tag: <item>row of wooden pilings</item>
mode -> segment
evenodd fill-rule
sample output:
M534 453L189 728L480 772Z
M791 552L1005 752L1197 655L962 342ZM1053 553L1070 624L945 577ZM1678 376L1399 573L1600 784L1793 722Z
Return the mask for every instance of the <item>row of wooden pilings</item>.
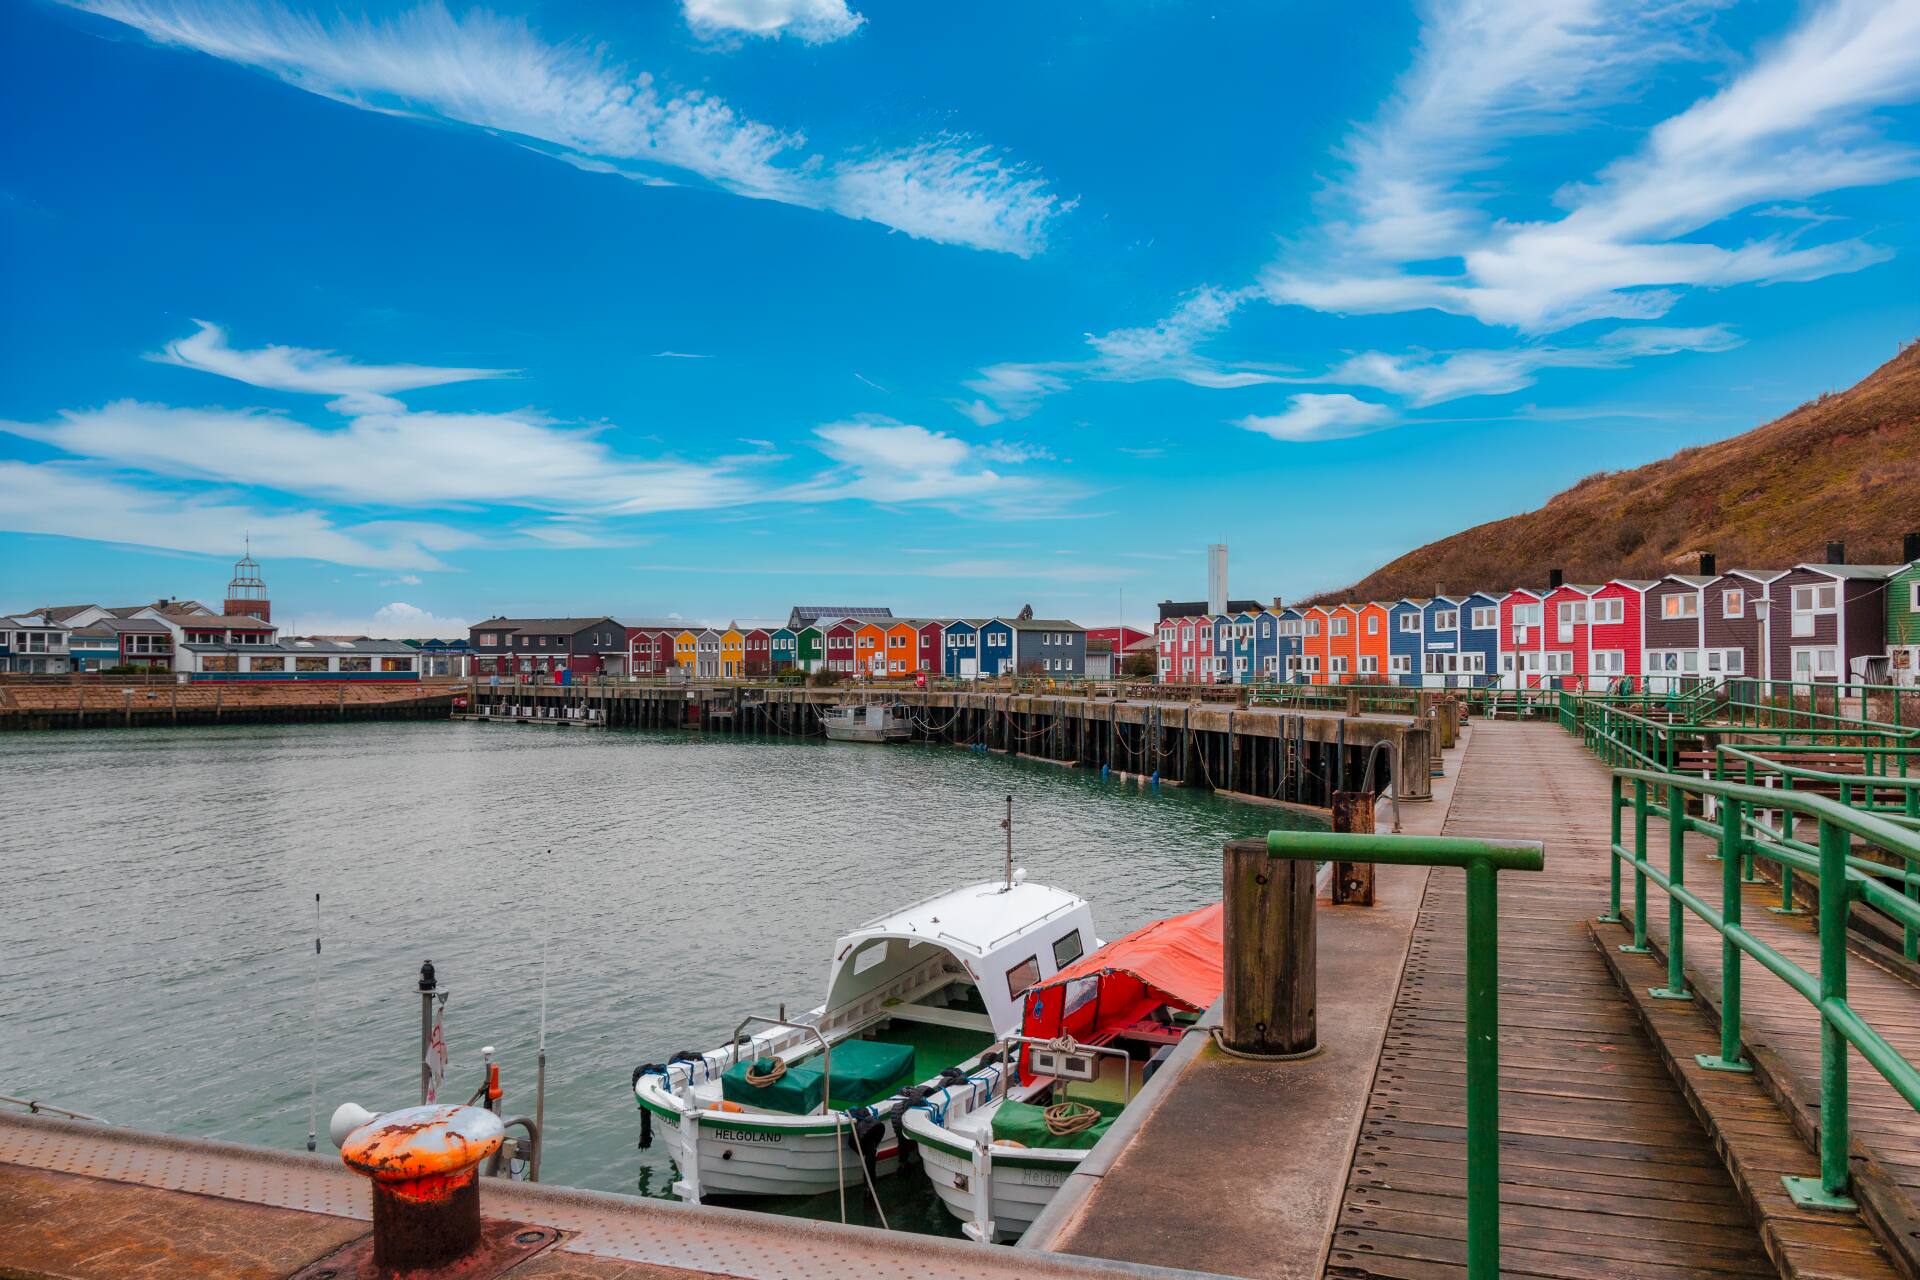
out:
M591 683L563 686L471 683L468 713L512 719L531 715L610 727L699 730L742 737L820 737L824 709L851 700L895 703L909 720L913 739L1122 774L1150 783L1201 787L1246 798L1329 808L1341 792L1379 792L1395 776L1403 802L1428 799L1440 751L1453 744L1460 710L1452 698L1436 696L1420 719L1063 696L980 693L848 693L815 689ZM1375 743L1387 743L1387 764L1367 768Z

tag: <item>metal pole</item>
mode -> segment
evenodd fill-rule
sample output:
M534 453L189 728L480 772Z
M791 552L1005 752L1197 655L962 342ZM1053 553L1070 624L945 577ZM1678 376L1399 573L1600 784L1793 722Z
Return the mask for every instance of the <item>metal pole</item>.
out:
M1750 1074L1752 1066L1743 1059L1741 1031L1741 952L1733 937L1741 924L1742 892L1743 801L1723 797L1721 837L1722 876L1722 959L1721 1046L1719 1055L1698 1054L1695 1061L1706 1069ZM1677 900L1672 909L1680 909Z
M418 989L421 999L421 1030L419 1055L420 1071L420 1104L426 1105L431 1087L431 1071L428 1061L432 1027L432 1006L437 984L432 963L429 959L421 967Z
M1469 1280L1497 1280L1500 1268L1499 1168L1497 896L1495 867L1483 858L1467 866L1466 1008L1467 1130L1467 1268Z
M1848 881L1846 864L1850 835L1835 823L1823 821L1818 829L1821 865L1819 939L1820 943L1821 1045L1821 1189L1831 1196L1846 1196L1850 1188L1849 1147L1848 1045L1826 1009L1847 1002L1847 928L1852 889Z
M1005 890L1010 891L1013 886L1013 797L1009 794L1006 798L1006 815L1001 825L1006 833L1005 854Z
M1601 922L1618 923L1621 919L1621 878L1619 849L1622 841L1622 810L1623 804L1621 779L1613 775L1610 779L1609 795L1610 811L1609 903L1607 912L1599 918Z
M1683 970L1685 910L1672 891L1683 886L1686 828L1685 793L1677 786L1669 784L1667 808L1668 868L1669 879L1668 910L1667 982L1665 988L1650 988L1650 995L1658 999L1691 1000L1691 993L1687 988Z
M1647 801L1647 787L1644 780L1636 779L1633 786L1635 868L1634 873L1634 904L1633 937L1630 943L1620 945L1620 950L1627 953L1644 954L1650 950L1647 941L1647 903L1646 880L1643 864L1647 856L1648 816Z

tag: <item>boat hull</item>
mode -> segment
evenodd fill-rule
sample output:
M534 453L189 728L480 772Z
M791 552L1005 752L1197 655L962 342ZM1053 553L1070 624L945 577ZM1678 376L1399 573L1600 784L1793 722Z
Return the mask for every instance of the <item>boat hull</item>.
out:
M1028 1229L1088 1153L1077 1150L1037 1150L995 1147L983 1153L967 1149L955 1134L939 1129L917 1113L906 1120L909 1138L914 1141L927 1178L948 1211L961 1222L964 1233L977 1241L986 1238L981 1222L983 1208L991 1225L991 1242L1013 1242ZM983 1171L987 1179L988 1199L983 1206L977 1185Z
M909 740L910 732L907 728L878 728L829 726L824 729L825 736L831 740L837 741L871 743L888 743L905 742Z
M812 1128L756 1126L723 1113L703 1112L694 1124L656 1110L656 1131L682 1176L673 1191L684 1198L738 1197L807 1196L835 1191L838 1187L863 1188L864 1178L859 1157L851 1142L852 1124L843 1124L837 1136L830 1124ZM877 1154L874 1177L890 1176L898 1167L898 1147L890 1132ZM697 1159L690 1163L686 1156L688 1130L698 1130ZM697 1189L689 1177L697 1178Z

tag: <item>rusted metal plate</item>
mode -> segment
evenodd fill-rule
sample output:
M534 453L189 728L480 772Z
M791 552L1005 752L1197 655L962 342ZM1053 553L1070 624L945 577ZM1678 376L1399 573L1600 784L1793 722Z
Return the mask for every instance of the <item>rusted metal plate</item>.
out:
M198 1280L277 1280L367 1232L367 1224L353 1219L274 1208L3 1163L0 1174L0 1274L79 1280L152 1280L156 1277L194 1277Z
M431 1268L431 1280L492 1280L553 1246L561 1237L556 1230L527 1223L499 1220L482 1220L477 1246L457 1260ZM289 1280L389 1280L392 1272L375 1264L373 1236L364 1235L297 1272Z

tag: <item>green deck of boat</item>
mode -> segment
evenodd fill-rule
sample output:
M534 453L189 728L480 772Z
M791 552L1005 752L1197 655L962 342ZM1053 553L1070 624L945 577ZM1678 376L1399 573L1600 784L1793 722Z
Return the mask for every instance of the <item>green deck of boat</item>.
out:
M893 1019L886 1028L869 1033L866 1038L886 1043L911 1045L915 1053L913 1077L916 1082L925 1082L946 1068L958 1065L989 1047L995 1039L991 1034L981 1031Z

